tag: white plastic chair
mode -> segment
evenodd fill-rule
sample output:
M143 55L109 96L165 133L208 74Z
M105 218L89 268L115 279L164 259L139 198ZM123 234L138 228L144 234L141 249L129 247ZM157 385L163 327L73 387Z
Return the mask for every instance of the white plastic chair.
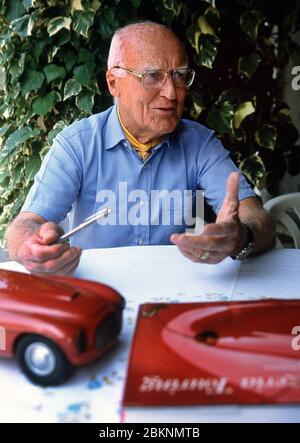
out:
M292 237L294 244L297 249L300 249L300 192L296 192L282 195L271 199L264 204L264 208L268 211L276 223L278 235L278 229L280 225L284 227L288 234ZM277 235L276 247L284 247L282 243L279 239Z

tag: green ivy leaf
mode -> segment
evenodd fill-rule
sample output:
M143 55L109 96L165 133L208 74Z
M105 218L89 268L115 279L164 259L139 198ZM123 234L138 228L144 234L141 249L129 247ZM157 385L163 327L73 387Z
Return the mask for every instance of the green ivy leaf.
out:
M72 96L76 95L80 94L79 93L82 89L82 85L75 79L70 79L66 82L64 90L64 99L62 100L65 100Z
M88 38L88 31L91 26L92 26L94 18L94 12L90 11L82 11L78 10L74 12L73 17L73 22L72 20L74 30L78 35L82 35L86 38Z
M66 57L65 64L67 72L71 71L76 64L78 59L78 56L76 54L69 53Z
M197 121L199 117L205 107L204 104L203 100L203 96L198 93L194 93L192 96L192 108L190 113L192 118Z
M212 69L213 64L217 55L217 46L219 42L219 39L212 35L207 34L203 35L200 35L199 40L199 53L197 58L196 61L200 66L204 66L210 69Z
M23 143L27 140L31 138L35 137L39 134L39 130L36 128L32 128L28 126L25 126L25 127L18 129L11 134L8 138L6 142L6 146L7 150L11 153L14 148L19 145Z
M1 170L0 173L0 184L2 187L3 183L5 187L5 184L2 182L5 182L10 176L10 172L7 170Z
M11 27L13 31L22 37L26 37L31 35L34 24L34 22L29 14L22 17L17 19L16 19L11 22Z
M47 27L47 31L49 35L50 36L51 36L57 33L62 29L65 28L69 30L70 30L71 22L71 18L65 17L59 16L61 17L56 17L50 20Z
M212 6L207 8L204 14L207 22L213 28L216 34L219 31L220 27L220 12L214 7L216 6Z
M255 112L255 108L252 102L248 101L240 103L234 114L234 126L238 129L245 118Z
M60 132L67 126L65 122L61 120L54 125L54 126L52 130L48 133L47 142L49 143L53 142L52 141L56 136L59 132Z
M254 155L250 156L242 161L239 166L239 167L243 173L250 181L256 185L259 185L259 183L263 177L265 173L265 166L262 159L257 152Z
M219 105L225 102L229 102L230 103L234 106L238 106L238 104L240 100L240 91L237 87L233 87L233 88L223 90L219 96L215 103L215 107L218 108Z
M26 57L25 53L22 53L19 58L20 59L14 60L11 63L10 73L11 77L11 82L14 83L19 80L19 78L23 72L24 71L25 63L25 59Z
M17 198L15 199L14 200L10 208L9 212L9 216L13 215L13 217L17 215L17 213L19 213L22 206L24 202L24 200L26 196L25 192L22 189L21 191Z
M9 124L7 124L1 127L0 128L0 137L6 134L6 132L10 129L11 125Z
M6 72L4 68L5 67L0 66L0 90L5 88L6 82Z
M43 70L46 76L47 82L48 83L58 78L62 79L64 78L66 74L66 70L62 67L59 66L55 64L50 64L46 66L45 67Z
M17 100L19 95L21 91L21 87L20 83L16 83L16 84L13 91L11 95L11 99L15 101ZM20 102L18 99L18 105L19 107L21 103L21 108L23 108L24 102L20 100ZM20 116L17 113L18 117ZM20 107L19 110L20 112Z
M79 11L77 10L83 11L84 9L84 7L82 5L81 0L71 0L71 5L72 11Z
M219 30L220 25L219 24L220 14L215 8L209 7L197 20L197 22L190 26L187 32L187 37L191 44L194 48L198 55L202 49L203 51L203 45L201 48L201 42L204 42L204 49L209 46L212 42L216 43L220 42L216 34ZM215 39L209 39L205 40L205 36L211 36Z
M1 100L0 110L0 114L2 117L2 118L7 120L10 117L11 113L11 109L8 103L6 102L2 102ZM1 155L1 149L0 151L0 157Z
M26 181L25 186L28 186L31 180L33 180L36 174L40 168L41 164L41 160L39 156L32 156L27 162L25 167L25 171Z
M24 96L28 93L34 90L39 90L41 87L44 81L44 74L40 72L32 70L27 70L25 72L21 82L21 87L22 95Z
M87 113L87 114L91 114L94 102L94 94L89 91L85 90L84 89L76 98L76 105L78 108L78 109L83 111Z
M85 87L95 94L100 94L100 93L97 81L95 78L93 78L90 83Z
M102 13L101 18L99 22L99 32L103 39L110 39L112 36L115 30L119 27L119 23L116 17L116 9L112 7L106 6L105 6Z
M193 48L194 48L197 54L199 54L199 49L200 51L199 44L199 40L201 32L197 23L190 26L186 33L188 40Z
M232 105L228 102L223 102L219 107L219 108L212 111L208 114L207 123L209 127L215 129L219 133L232 133L233 129L233 122L234 110Z
M89 69L93 70L95 66L95 53L88 50L84 48L80 48L79 51L78 63L82 63L89 66Z
M216 35L214 30L213 29L209 24L206 19L205 15L203 15L199 17L198 21L197 21L200 32L200 34L205 34Z
M5 16L7 20L11 22L16 19L21 17L24 14L25 10L23 4L21 0L7 0L5 1L6 5L5 4L6 8Z
M15 53L15 48L13 44L5 38L1 39L1 35L0 38L0 63L2 64L9 63L13 60Z
M21 162L19 161L15 168L14 172L15 172L13 176L12 177L11 182L12 182L14 187L18 186L23 184L23 173L22 175L23 169L23 162Z
M89 6L96 14L96 11L100 8L101 4L101 1L95 0L93 0L90 6Z
M33 100L31 104L31 109L33 114L43 115L44 116L48 114L52 109L56 102L60 100L60 96L58 92L56 91L52 91L42 97L39 97Z
M71 33L70 31L66 29L61 29L55 36L55 45L58 47L60 47L64 45L70 41L71 39Z
M163 0L164 7L171 12L173 17L177 17L179 14L182 7L182 3L180 1L176 0Z
M51 41L50 37L46 36L38 40L37 40L33 46L32 59L34 66L38 66L41 54L42 54L45 48Z
M87 86L91 82L91 78L92 74L90 67L87 65L81 65L76 67L75 67L73 71L75 77L81 85Z
M25 9L27 10L35 6L36 0L23 0L23 4Z
M256 53L254 52L248 56L244 57L240 57L238 63L238 71L239 75L244 74L249 80L256 71L259 64L261 60L261 57Z
M215 36L216 36L219 30L220 24L219 22L220 18L220 14L217 9L213 8L214 7L210 7L205 10L204 14L199 17L197 21L198 27L200 31L201 34L209 34Z
M240 18L240 23L241 27L246 34L253 40L256 40L259 26L265 19L264 15L259 11L257 10L252 10L244 13Z
M272 150L274 150L276 146L277 140L277 131L275 127L271 125L264 125L264 126L257 131L256 131L255 135L255 139L258 144L262 147Z

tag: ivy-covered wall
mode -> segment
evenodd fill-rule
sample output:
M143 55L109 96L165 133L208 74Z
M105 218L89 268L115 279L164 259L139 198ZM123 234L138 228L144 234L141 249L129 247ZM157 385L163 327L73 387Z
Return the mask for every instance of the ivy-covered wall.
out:
M195 119L214 129L248 178L258 187L267 186L270 192L276 192L278 182L287 169L291 174L298 174L300 169L299 147L295 145L298 134L291 121L287 105L282 102L282 83L281 73L290 56L299 52L299 46L291 40L291 34L300 29L300 15L295 0L229 0L65 0L0 0L0 237L3 233L7 224L18 212L44 156L57 132L74 120L105 109L113 102L107 91L105 80L106 60L111 37L117 28L135 20L148 19L168 24L185 43L192 67L196 70L196 80L186 102L185 116Z

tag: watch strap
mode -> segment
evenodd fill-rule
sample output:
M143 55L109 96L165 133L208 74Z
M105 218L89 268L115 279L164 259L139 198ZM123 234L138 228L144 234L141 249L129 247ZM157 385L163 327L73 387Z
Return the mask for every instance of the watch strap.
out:
M247 229L247 242L240 252L233 256L231 256L232 259L237 260L243 260L247 257L248 257L254 248L255 244L255 240L254 235L252 230L247 224L243 224Z

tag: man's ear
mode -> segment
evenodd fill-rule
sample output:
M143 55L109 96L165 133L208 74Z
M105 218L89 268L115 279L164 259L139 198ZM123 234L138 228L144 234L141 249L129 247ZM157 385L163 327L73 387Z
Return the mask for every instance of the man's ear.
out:
M117 97L120 95L119 90L118 84L117 77L115 77L111 70L108 70L106 73L106 77L108 88L112 96Z

